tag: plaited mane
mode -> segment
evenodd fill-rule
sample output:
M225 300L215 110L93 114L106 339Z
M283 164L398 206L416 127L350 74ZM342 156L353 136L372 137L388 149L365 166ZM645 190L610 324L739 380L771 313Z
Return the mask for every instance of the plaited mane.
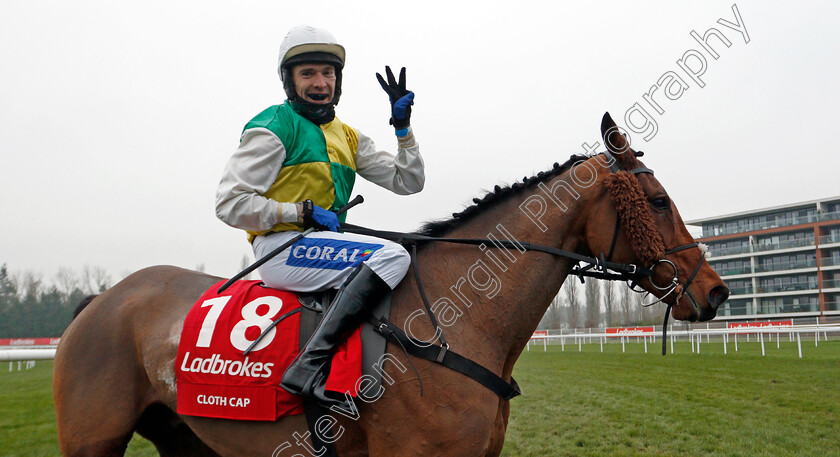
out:
M628 239L633 250L640 259L644 265L650 265L662 258L665 250L664 242L654 223L653 216L642 188L636 176L624 170L608 175L606 183L611 197L616 207L624 233Z
M663 240L655 226L649 205L639 182L635 175L623 170L608 176L606 181L611 198L616 206L622 228L630 243L633 250L646 266L662 258L665 249ZM474 204L457 213L453 213L452 218L425 223L416 233L428 236L437 237L443 236L470 220L476 215L506 199L526 189L530 189L563 173L576 163L588 159L586 156L574 155L562 165L555 163L552 169L540 173L510 186L497 186L482 198L473 198Z
M416 233L428 236L437 237L444 236L449 232L462 225L480 213L519 193L524 190L536 187L539 183L546 182L568 170L577 162L587 160L588 156L578 155L572 155L568 161L563 164L555 163L550 170L541 172L534 176L523 178L522 182L515 183L510 186L495 186L493 191L489 192L482 199L476 198L472 199L474 204L457 213L452 213L452 218L436 221L426 222Z

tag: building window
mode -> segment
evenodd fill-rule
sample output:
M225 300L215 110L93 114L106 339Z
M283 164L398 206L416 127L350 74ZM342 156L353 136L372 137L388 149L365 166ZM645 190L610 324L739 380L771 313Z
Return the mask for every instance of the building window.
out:
M834 294L830 294L826 295L825 310L828 311L840 311L840 293L836 293Z
M758 313L761 314L774 314L779 313L782 305L782 299L765 299L760 299Z
M826 227L823 232L824 234L819 237L819 241L820 245L823 245L835 243L840 243L840 226Z
M757 238L758 250L772 250L814 245L814 232L810 230L763 236Z
M750 252L750 246L749 239L741 239L737 240L731 240L709 243L710 250L713 256L722 256L738 254Z
M821 266L824 267L835 266L840 265L840 249L834 249L828 252L827 252L825 256L820 259Z
M795 275L764 278L759 279L758 293L768 293L785 292L817 289L817 278L816 274L801 274Z
M819 311L819 308L817 296L809 296L767 298L760 299L758 314L765 314L792 313L809 312L814 312Z
M781 255L769 256L759 258L759 264L756 269L757 272L778 271L799 269L806 268L812 268L816 267L816 255L812 252L807 253L785 254Z
M742 295L749 294L753 293L752 281L749 279L737 279L727 281L727 285L730 291L731 295Z
M751 300L747 299L742 299L740 300L729 300L725 302L722 308L718 313L723 316L737 316L745 315L750 314Z
M825 289L840 288L840 272L832 272L834 273L829 273L825 275L821 286Z
M751 265L749 259L737 259L726 261L709 263L719 275L734 275L751 273Z

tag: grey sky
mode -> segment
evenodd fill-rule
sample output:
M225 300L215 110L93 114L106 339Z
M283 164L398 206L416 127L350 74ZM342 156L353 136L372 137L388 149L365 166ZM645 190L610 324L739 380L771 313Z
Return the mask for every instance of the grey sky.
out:
M622 126L625 112L638 102L655 118L659 132L648 141L633 133L633 146L648 153L644 159L667 189L686 220L840 194L836 177L840 164L833 141L840 34L840 3L827 1L809 3L737 1L750 41L717 20L736 21L730 1L682 2L510 2L318 2L128 2L0 2L0 215L0 261L14 271L33 270L50 279L59 267L103 266L117 279L125 273L160 263L192 268L203 263L210 274L235 275L243 255L251 252L243 234L214 218L214 189L245 123L260 110L285 99L275 70L278 46L289 27L306 24L328 28L348 50L339 118L375 139L380 148L396 150L386 97L373 76L386 65L407 67L408 87L417 93L412 121L427 167L427 189L412 197L399 197L360 180L355 190L368 200L350 214L349 222L385 229L412 230L425 220L447 216L497 184L509 184L583 151L581 144L598 141L600 118L608 110ZM654 94L665 114L658 114L641 97L669 70L682 77L689 86L677 101ZM690 49L702 51L707 63L702 89L676 63ZM689 34L693 29L701 35L714 26L733 43L727 48L713 37L710 42L720 57L713 60Z

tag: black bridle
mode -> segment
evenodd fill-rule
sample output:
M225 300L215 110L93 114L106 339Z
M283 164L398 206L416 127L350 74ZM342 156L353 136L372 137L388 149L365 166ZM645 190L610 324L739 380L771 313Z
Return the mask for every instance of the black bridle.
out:
M475 379L507 401L520 393L515 381L508 382L489 370L451 351L432 309L422 284L417 253L417 244L428 242L441 242L542 252L570 259L578 263L569 271L583 282L585 276L599 279L628 281L632 291L641 292L634 288L646 278L653 287L666 293L645 307L661 302L670 295L676 292L675 300L667 305L663 327L663 356L666 352L667 325L671 309L686 293L699 271L705 258L705 252L698 241L663 251L663 257L692 248L699 248L701 252L699 262L685 282L681 283L675 262L664 258L657 260L649 267L643 267L636 264L613 262L612 257L619 233L620 217L617 210L615 227L608 255L602 253L597 257L588 256L550 246L515 240L447 238L400 232L375 230L349 224L341 224L342 231L369 235L394 241L411 247L412 264L419 292L440 345L416 341L384 317L373 322L376 331L388 339L397 343L407 353L441 364ZM655 268L662 264L671 266L674 274L666 286L660 286L653 280ZM636 176L645 173L654 174L650 168L640 167L628 171ZM610 167L613 172L621 171L615 159L608 151L604 154L611 160ZM689 299L694 299L688 294Z
M665 258L655 261L646 271L645 277L632 278L628 285L632 291L649 295L650 292L643 290L637 290L638 282L646 277L651 286L666 293L654 301L641 306L648 307L661 302L666 303L666 310L663 323L662 354L666 354L667 327L672 307L686 294L696 307L696 303L690 293L688 293L688 288L696 277L706 257L707 248L699 242L694 242L663 251L663 256L667 256L675 253L693 248L697 248L701 251L698 263L684 283L680 284L678 269L675 263ZM669 283L664 286L659 285L653 280L655 267L663 264L671 266L673 274ZM615 225L609 253L605 260L611 260L618 236L620 224L620 218L617 211ZM609 160L611 170L614 174L621 170L614 156L606 150L605 155ZM653 176L654 172L646 167L639 167L628 171L636 177L640 174L647 173ZM672 303L664 302L665 298L676 291L678 293ZM638 151L638 156L642 156L644 152Z
M663 251L663 256L668 256L694 247L701 250L699 261L684 283L680 283L678 269L675 263L665 258L656 261L649 267L628 263L613 262L612 258L620 229L620 217L617 211L613 234L608 254L601 253L598 257L588 256L550 246L515 240L500 240L433 237L417 234L375 230L349 224L342 224L342 231L364 234L386 239L413 246L412 255L416 272L420 270L416 262L416 245L422 242L444 242L541 252L570 259L577 262L570 272L584 282L584 276L597 279L625 281L633 292L651 294L644 290L637 290L638 284L646 278L654 288L665 293L655 301L642 305L647 307L662 302L667 305L663 326L663 356L665 352L665 340L667 336L667 326L672 308L686 294L695 305L694 299L687 292L703 264L706 252L697 241ZM668 283L662 286L653 281L654 269L661 265L669 265L672 269L673 275ZM420 291L436 333L441 335L444 350L448 348L423 290L418 280ZM611 171L615 173L621 170L615 157L610 153L605 151ZM635 176L642 174L654 175L654 171L646 167L638 167L628 171ZM676 291L675 299L670 303L663 301ZM642 156L644 152L638 151L636 156Z

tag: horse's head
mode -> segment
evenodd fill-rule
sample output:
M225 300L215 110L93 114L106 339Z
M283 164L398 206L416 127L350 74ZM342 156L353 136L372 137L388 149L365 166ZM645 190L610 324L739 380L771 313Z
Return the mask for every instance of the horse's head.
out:
M607 112L602 121L602 135L609 153L592 158L589 162L601 170L608 166L608 173L599 173L599 182L603 184L601 196L593 205L597 206L587 221L587 244L592 253L609 252L612 262L634 264L647 269L650 274L638 276L638 285L673 307L673 318L690 321L709 320L715 317L717 308L729 297L729 289L704 259L706 247L696 243L686 228L676 207L661 184L636 156L642 156L632 149L625 136L621 134Z

